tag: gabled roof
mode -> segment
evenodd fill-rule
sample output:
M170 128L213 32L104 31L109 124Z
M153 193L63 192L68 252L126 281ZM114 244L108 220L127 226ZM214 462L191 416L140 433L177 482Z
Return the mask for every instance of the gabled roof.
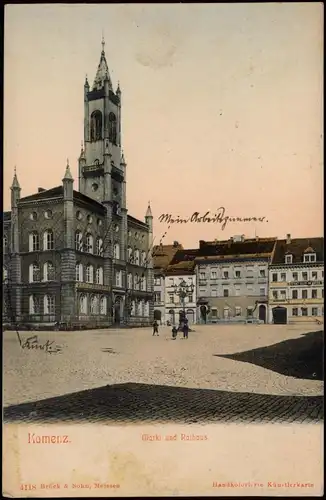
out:
M292 239L288 244L285 238L277 241L273 259L272 264L285 264L285 255L292 254L292 264L303 263L303 257L304 253L316 253L316 262L323 262L324 260L323 254L324 250L324 237L316 237L312 238L300 238ZM305 251L309 250L309 252Z
M158 269L165 270L168 265L173 258L175 254L178 250L183 249L183 246L178 243L171 245L155 245L153 248L153 253L154 269Z
M176 252L173 258L170 263L167 267L166 271L166 275L182 275L193 274L195 266L195 258L199 249L181 249Z
M200 247L197 254L197 258L214 257L215 259L238 258L244 257L245 258L262 257L271 256L275 246L276 238L254 238L250 239L246 239L242 241L233 241L233 239L213 242L200 241Z
M136 224L140 225L145 228L148 228L148 226L145 222L138 219L128 214L127 217L127 222L130 222L130 224Z

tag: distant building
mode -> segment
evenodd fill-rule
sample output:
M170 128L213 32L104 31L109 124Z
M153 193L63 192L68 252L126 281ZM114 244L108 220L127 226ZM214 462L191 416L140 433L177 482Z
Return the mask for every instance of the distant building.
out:
M74 181L68 164L61 185L47 190L40 188L37 193L21 198L21 190L16 173L11 187L11 211L4 214L4 323L15 322L41 326L65 323L77 328L107 326L114 324L147 325L153 321L153 266L152 257L153 217L149 206L143 222L128 215L126 195L126 174L127 166L121 148L121 91L119 87L114 92L108 68L103 45L100 60L92 89L86 79L84 87L84 145L81 150L78 171L79 183L78 190L74 190Z
M200 322L216 323L222 321L256 321L267 322L268 292L268 267L274 252L276 238L262 238L246 239L242 236L235 236L228 240L211 242L201 241L195 258L197 282L197 316Z
M196 305L196 284L195 259L198 249L192 250L183 249L177 251L167 268L165 274L165 309L166 313L165 320L173 325L179 325L180 314L185 313L190 325L197 322ZM179 294L181 282L185 284L188 292L186 297L182 298Z
M182 245L175 241L172 245L156 245L153 249L153 261L154 283L154 318L162 324L165 324L166 317L165 302L165 273L168 266L177 251L183 248Z
M323 256L324 246L324 241L323 237L311 238L298 238L292 239L289 233L286 239L278 240L276 246L269 272L269 320L283 323L321 319L323 320L324 312L324 260Z

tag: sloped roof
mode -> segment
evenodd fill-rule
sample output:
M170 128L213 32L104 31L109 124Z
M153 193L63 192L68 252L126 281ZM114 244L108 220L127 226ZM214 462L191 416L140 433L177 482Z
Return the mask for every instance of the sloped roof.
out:
M171 261L178 250L183 249L183 246L180 244L176 245L155 245L153 248L153 259L154 269L160 269L165 270L168 265Z
M197 258L213 257L216 259L220 258L225 259L225 258L254 257L259 257L272 255L275 246L276 238L254 238L241 241L226 240L222 241L210 242L200 241L200 247L197 254Z
M311 250L316 253L316 262L324 262L323 252L324 253L324 237L315 237L313 238L299 238L291 239L290 243L286 243L286 239L279 240L277 241L273 259L271 264L283 264L285 261L285 255L292 254L292 263L303 263L303 256L307 249Z
M195 258L199 249L179 249L175 254L173 258L168 266L166 270L166 275L176 274L180 275L187 274L192 274L195 266Z
M3 221L5 222L9 222L11 219L11 211L6 211L4 212L3 213Z

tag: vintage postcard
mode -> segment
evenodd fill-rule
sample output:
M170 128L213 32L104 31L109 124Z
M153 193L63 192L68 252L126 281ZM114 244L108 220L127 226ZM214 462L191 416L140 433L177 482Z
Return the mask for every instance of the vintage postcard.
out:
M2 325L3 357L3 495L9 498L183 496L323 496L323 394L324 294L323 183L323 5L319 3L274 3L158 4L8 4L5 9L4 84L3 273Z

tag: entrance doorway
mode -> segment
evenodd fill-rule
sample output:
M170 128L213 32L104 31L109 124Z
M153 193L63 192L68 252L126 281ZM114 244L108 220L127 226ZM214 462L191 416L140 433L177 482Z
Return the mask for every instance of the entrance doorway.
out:
M259 307L259 320L264 321L265 324L266 322L266 306L262 304Z

